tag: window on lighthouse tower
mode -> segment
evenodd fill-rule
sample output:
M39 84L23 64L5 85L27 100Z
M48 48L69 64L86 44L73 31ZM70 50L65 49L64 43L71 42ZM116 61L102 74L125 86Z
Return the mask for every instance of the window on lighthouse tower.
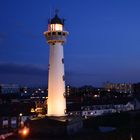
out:
M49 30L52 31L62 31L63 29L63 25L61 24L50 24Z

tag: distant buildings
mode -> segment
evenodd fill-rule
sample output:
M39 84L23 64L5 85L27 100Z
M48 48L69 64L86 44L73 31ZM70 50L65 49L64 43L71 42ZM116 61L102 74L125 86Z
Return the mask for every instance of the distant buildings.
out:
M18 85L14 84L0 84L0 94L9 94L12 93L10 94L20 93L20 87Z
M84 117L85 116L94 116L117 112L134 110L135 109L139 109L140 104L139 99L135 94L137 94L138 96L140 84L131 85L133 84L122 84L106 83L104 88L95 88L91 86L75 87L73 87L69 85L65 87L66 89L66 94L65 94L67 106L67 110L68 115L79 115ZM11 108L13 103L14 104L20 104L18 103L24 104L26 103L33 104L34 108L29 106L25 109L29 109L28 112L32 111L38 114L46 113L47 109L48 90L45 86L45 88L41 87L32 88L24 87L19 87L18 85L12 84L1 84L0 87L0 106L5 105L4 109L6 108L9 103ZM1 112L5 113L4 112L3 107L1 107ZM21 112L19 110L17 114ZM15 94L15 93L19 93L20 94ZM11 111L14 109L10 109ZM8 113L10 114L9 110Z
M134 105L131 101L129 102L130 101L121 103L119 103L119 102L115 104L116 103L112 104L105 104L107 103L102 104L87 106L82 106L81 109L81 113L82 117L87 117L91 116L89 117L93 116L96 117L94 116L106 115L104 114L118 113L127 111L131 111L134 110Z
M133 88L132 84L128 83L113 83L107 82L107 84L106 82L104 86L105 90L110 92L111 91L115 91L119 93L129 93L129 94L133 93Z
M85 86L78 88L76 88L68 86L66 87L67 99L67 111L69 115L79 115L83 117L89 117L107 114L114 113L118 113L126 111L130 111L136 109L135 106L134 96L133 91L134 93L132 84L119 84L107 83L104 88L95 88L91 86Z

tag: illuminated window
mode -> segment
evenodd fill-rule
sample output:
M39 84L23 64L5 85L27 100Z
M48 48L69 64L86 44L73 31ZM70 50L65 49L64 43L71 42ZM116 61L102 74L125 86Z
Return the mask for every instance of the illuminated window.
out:
M66 97L66 93L64 91L63 96Z
M62 31L63 30L63 26L60 24L51 24L50 27L51 31Z
M67 110L65 109L64 108L64 113L67 114Z

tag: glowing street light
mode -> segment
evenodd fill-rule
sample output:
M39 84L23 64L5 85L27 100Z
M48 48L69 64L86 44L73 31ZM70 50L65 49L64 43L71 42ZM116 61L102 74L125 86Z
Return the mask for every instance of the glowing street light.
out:
M29 135L30 128L29 130L29 128L25 126L24 128L20 129L18 133L23 137L25 137Z
M23 114L21 113L19 115L21 118Z

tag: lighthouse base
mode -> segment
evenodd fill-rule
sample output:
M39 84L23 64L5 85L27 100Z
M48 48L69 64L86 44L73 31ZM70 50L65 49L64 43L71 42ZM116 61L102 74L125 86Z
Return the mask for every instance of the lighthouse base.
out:
M33 120L31 120L30 125L30 129L33 135L48 135L46 136L52 135L50 136L57 135L69 135L79 132L83 126L83 124L82 119L78 117L73 117L64 116L60 117L50 117L40 118Z

